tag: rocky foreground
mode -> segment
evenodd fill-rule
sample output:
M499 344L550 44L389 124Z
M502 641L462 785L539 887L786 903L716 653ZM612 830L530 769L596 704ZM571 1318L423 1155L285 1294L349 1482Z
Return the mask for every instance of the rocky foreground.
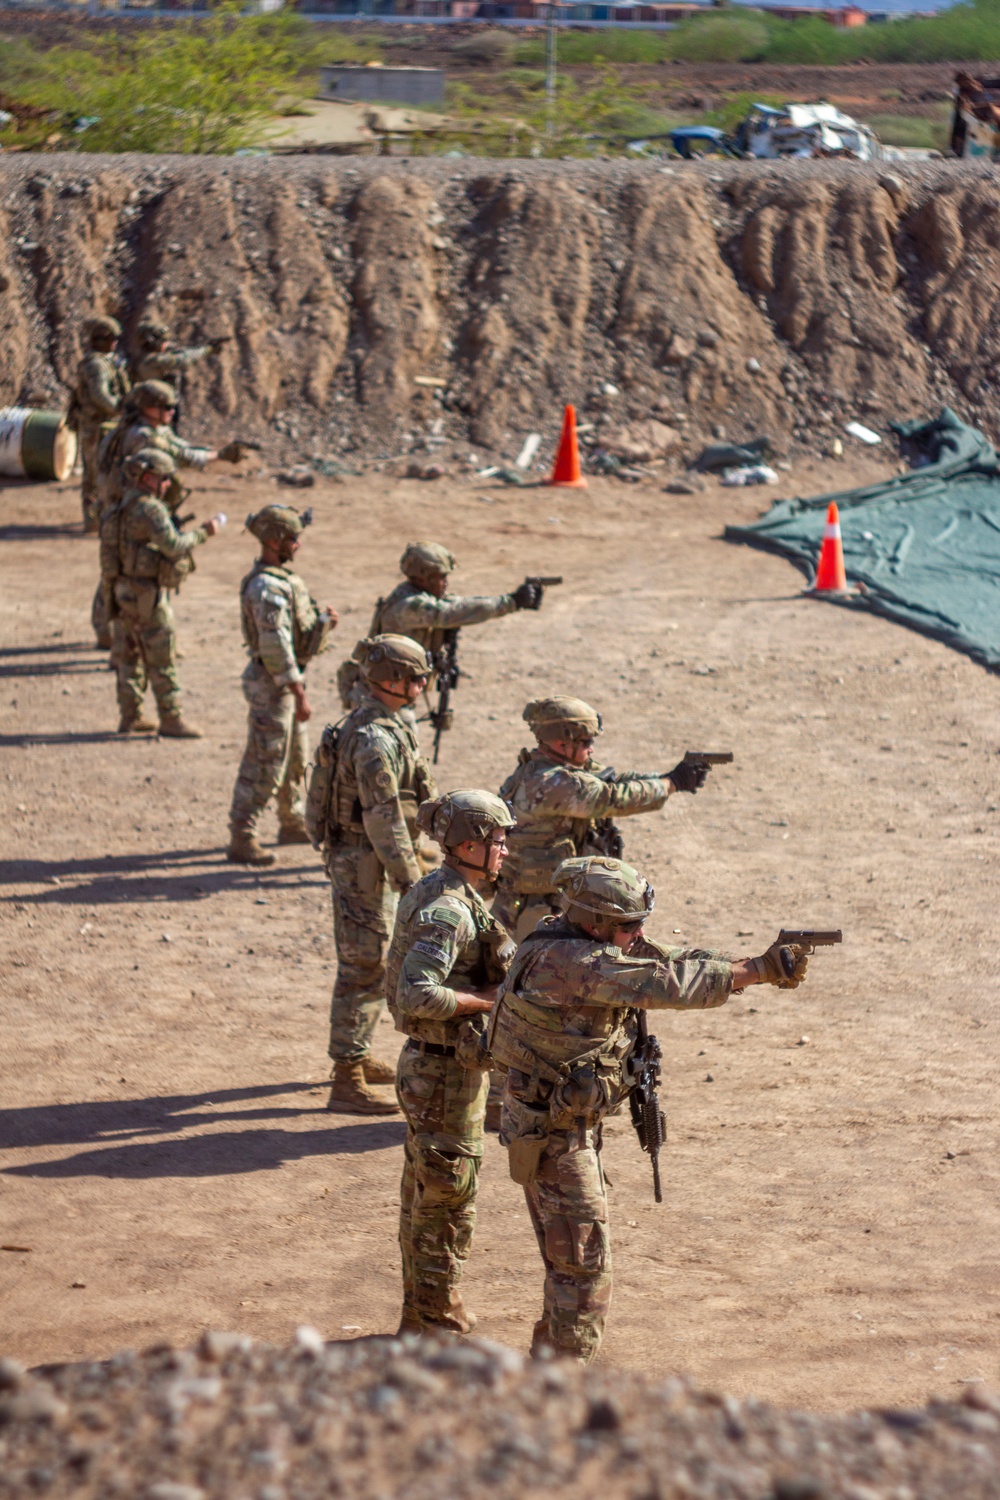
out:
M565 1363L532 1363L499 1344L411 1336L324 1344L317 1331L303 1327L290 1347L278 1348L231 1334L206 1333L194 1351L162 1345L95 1363L52 1366L28 1373L9 1360L0 1361L0 1498L12 1500L41 1496L118 1497L139 1500L303 1500L334 1495L366 1500L561 1495L618 1500L963 1500L1000 1496L1000 1395L980 1384L967 1386L961 1401L826 1417L701 1392L677 1375L654 1381L602 1369L587 1371Z

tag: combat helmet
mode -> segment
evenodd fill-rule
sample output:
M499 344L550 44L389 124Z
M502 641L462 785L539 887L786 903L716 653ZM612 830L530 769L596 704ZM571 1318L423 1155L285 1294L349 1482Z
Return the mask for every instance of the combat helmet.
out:
M565 695L556 695L551 697L530 701L523 710L522 717L531 727L540 743L547 743L553 740L574 740L591 739L603 731L603 722L600 713L583 700Z
M425 648L409 637L387 633L368 638L358 642L352 654L353 658L360 666L362 677L369 681L388 682L404 677L414 678L429 675L432 669L431 659Z
M452 554L442 545L434 543L409 542L400 560L400 569L406 577L417 582L430 577L446 576L456 567L456 561Z
M137 336L141 347L145 350L154 349L167 340L170 332L164 323L154 319L144 319L137 325Z
M121 326L116 319L107 315L99 315L88 319L84 325L84 335L90 347L95 347L100 343L110 342L115 343L120 339L122 331Z
M505 829L513 826L515 820L507 803L494 794L481 790L457 790L422 803L417 811L416 824L418 829L447 849L467 841L486 841L496 829Z
M173 477L177 469L171 455L160 449L146 447L126 457L123 466L123 471L126 478L133 482L137 481L143 473L152 472L163 478Z
M130 405L140 411L149 407L175 408L177 404L177 395L172 386L161 380L151 379L137 383L130 393Z
M274 543L287 539L299 539L308 521L291 507L280 503L274 503L263 507L259 512L248 514L245 524L248 530L262 542L270 542Z
M643 920L653 911L655 894L652 886L636 869L620 860L604 856L584 856L565 859L556 869L553 879L561 907L569 921L576 924L608 921L626 924Z

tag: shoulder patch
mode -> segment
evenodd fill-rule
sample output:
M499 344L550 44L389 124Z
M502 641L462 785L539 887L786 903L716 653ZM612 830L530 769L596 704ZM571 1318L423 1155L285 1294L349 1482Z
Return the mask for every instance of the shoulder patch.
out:
M451 907L442 905L435 905L428 919L438 923L443 923L452 928L456 929L461 925L464 913Z

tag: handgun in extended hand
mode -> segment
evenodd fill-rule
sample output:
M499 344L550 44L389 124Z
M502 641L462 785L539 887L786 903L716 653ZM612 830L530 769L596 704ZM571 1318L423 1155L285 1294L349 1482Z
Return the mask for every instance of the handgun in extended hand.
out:
M809 954L813 953L817 947L833 946L842 943L843 937L842 930L794 929L786 929L782 928L778 936L777 942L782 945L795 946ZM795 958L791 953L782 955L782 965L790 978L795 969Z
M732 763L734 759L734 752L700 752L687 750L682 759L681 764L702 764L714 766Z

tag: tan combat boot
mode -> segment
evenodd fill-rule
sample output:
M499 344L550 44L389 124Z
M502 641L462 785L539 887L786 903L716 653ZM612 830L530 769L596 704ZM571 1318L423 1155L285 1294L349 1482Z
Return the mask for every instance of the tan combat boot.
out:
M396 1077L396 1068L368 1055L363 1061L364 1078L368 1084L394 1084Z
M419 1333L423 1327L418 1313L404 1302L397 1334L412 1333Z
M282 825L279 830L278 839L279 845L294 845L311 844L303 818L298 819Z
M331 1112L382 1115L399 1114L399 1107L395 1101L384 1098L372 1090L366 1082L363 1061L336 1061L327 1108Z
M233 829L231 841L225 857L231 862L260 867L269 866L275 864L275 856L261 847L252 831L244 829Z
M156 732L157 725L153 722L143 718L141 712L132 715L122 714L117 731L120 734L151 734Z
M179 715L171 715L160 718L159 733L161 737L167 737L187 739L199 739L203 737L202 730L188 723Z

